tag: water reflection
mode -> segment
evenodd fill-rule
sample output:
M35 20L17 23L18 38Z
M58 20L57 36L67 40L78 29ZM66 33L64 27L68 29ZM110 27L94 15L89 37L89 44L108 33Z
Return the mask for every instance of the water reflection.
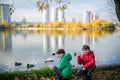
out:
M43 48L45 53L50 51L51 49L52 52L56 51L61 48L64 48L64 38L65 40L64 35L55 36L53 35L44 34L43 41Z
M120 64L120 53L119 49L120 45L117 43L120 43L120 40L119 35L120 31L106 30L108 31L102 30L83 30L85 31L79 30L23 30L20 29L16 30L0 30L0 70L5 70L1 72L7 71L22 70L26 70L26 64L35 64L35 68L39 68L45 65L54 65L56 64L58 60L57 56L52 56L52 53L56 52L59 48L63 48L67 51L65 52L70 52L73 57L72 61L71 62L73 65L78 66L77 62L76 61L76 56L74 56L74 54L75 52L77 56L80 52L81 54L81 49L84 43L85 44L89 44L92 50L95 52L96 60L97 65L102 64ZM54 58L55 60L55 62L49 63L44 63L45 59L47 59L48 58ZM23 65L18 68L15 67L14 64L17 61L23 63L21 64ZM6 68L2 69L3 67L1 66L5 66ZM7 54L10 53L12 54Z
M6 30L8 31L0 31L0 48L1 52L2 50L7 51L11 51L12 49L12 35L10 30Z

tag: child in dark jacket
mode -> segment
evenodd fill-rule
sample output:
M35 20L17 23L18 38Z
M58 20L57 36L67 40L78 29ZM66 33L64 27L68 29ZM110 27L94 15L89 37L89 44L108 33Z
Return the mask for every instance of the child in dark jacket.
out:
M90 51L90 47L87 45L83 45L82 50L82 54L80 55L78 55L77 60L78 64L82 64L83 65L82 68L77 71L77 76L80 76L84 74L86 75L85 80L90 80L92 73L92 72L96 67L95 62L95 58L94 53L91 49Z
M57 66L53 66L55 67L53 69L57 77L57 80L69 80L72 74L72 70L70 62L72 59L72 58L71 54L67 53L66 55L64 49L59 49L57 52L57 54L60 59L60 60Z

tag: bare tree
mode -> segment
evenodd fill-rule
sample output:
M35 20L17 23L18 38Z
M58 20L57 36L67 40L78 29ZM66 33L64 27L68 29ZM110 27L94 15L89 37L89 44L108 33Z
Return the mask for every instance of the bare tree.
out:
M120 20L120 1L118 0L114 0L115 5L115 9L119 22Z
M115 10L115 5L114 0L107 0L107 4L108 6L107 11L108 9L108 15L111 17L109 17L111 20L116 21L117 19L115 18L117 18Z

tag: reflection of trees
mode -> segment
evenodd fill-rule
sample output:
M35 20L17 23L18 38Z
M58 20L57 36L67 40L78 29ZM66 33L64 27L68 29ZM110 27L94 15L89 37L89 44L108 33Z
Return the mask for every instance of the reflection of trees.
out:
M24 33L25 31L24 35L26 32L27 35L32 34L43 34L44 32L44 34L57 36L62 35L70 35L74 37L79 35L83 35L84 33L92 37L97 37L95 38L102 37L112 34L114 31L115 30L63 30L65 29L61 30L45 30L41 29L43 30L25 30ZM22 34L23 31L21 30L17 30L17 34ZM15 29L15 31L16 31L16 30Z

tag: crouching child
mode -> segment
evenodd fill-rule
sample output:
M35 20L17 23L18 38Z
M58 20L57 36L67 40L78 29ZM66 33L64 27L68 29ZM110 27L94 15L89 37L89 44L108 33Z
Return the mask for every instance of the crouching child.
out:
M60 60L57 66L53 66L55 67L53 69L57 77L57 80L69 80L72 74L72 70L70 62L72 59L72 57L70 53L68 53L66 54L64 50L65 49L59 49L57 52L57 54L60 59Z
M77 56L77 60L78 64L82 64L83 65L82 68L78 69L77 73L76 74L77 76L81 76L81 75L85 74L85 80L91 80L92 73L96 67L95 62L95 58L94 53L91 49L90 51L90 47L87 45L83 45L82 50L82 54L81 54Z

